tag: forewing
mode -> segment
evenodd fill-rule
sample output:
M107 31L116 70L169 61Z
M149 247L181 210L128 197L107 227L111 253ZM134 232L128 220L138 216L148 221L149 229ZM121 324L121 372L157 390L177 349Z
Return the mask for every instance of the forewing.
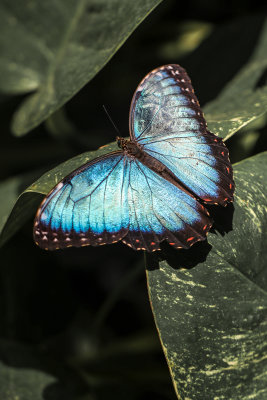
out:
M127 189L124 184L124 154L119 151L94 160L75 171L55 186L42 203L37 213L34 224L34 240L40 247L51 250L73 246L98 245L116 242L126 235L130 224Z
M222 140L207 130L207 126L189 78L185 70L178 65L173 64L158 68L146 76L137 88L132 101L130 112L130 126L131 138L137 140L143 147L146 152L164 164L189 191L206 202L212 204L218 203L224 205L229 201L233 200L234 187L232 166L229 160L229 152Z

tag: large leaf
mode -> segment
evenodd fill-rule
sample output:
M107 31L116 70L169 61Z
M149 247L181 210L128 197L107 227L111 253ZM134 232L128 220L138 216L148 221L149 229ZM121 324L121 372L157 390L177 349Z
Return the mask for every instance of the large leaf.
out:
M263 399L267 397L266 373L267 363L267 295L266 291L267 277L267 254L266 250L267 236L267 153L265 152L237 164L234 169L236 188L232 228L227 234L221 235L218 231L214 234L210 233L208 239L211 249L203 243L186 251L176 252L171 262L167 259L155 264L155 260L148 260L148 270L147 274L151 303L157 327L178 398L183 399ZM223 210L219 231L223 231L223 220L231 219L231 208Z
M32 92L22 103L14 116L13 125L14 134L21 135L38 125L82 88L108 61L133 31L161 0L137 0L133 2L117 0L104 1L100 0L50 0L34 2L19 2L15 0L3 0L0 5L0 24L1 28L0 43L0 90L7 93L22 94Z
M267 20L266 20L261 33L260 38L255 48L254 52L249 61L240 71L233 80L228 83L223 90L215 100L209 103L204 107L205 115L207 119L209 129L213 132L227 139L244 126L256 119L266 112L267 108L267 83L266 79L267 57Z
M80 381L78 377L75 373L71 372L62 364L57 363L54 359L52 373L48 371L51 369L51 362L48 357L44 357L43 353L39 351L37 346L26 345L15 341L7 340L0 338L0 396L1 400L72 400L92 400L91 393L84 393L79 389Z
M56 378L51 375L40 370L41 364L40 359L36 358L28 346L19 345L18 343L0 339L0 398L4 400L44 400L43 391L56 382Z
M11 367L5 366L0 361L0 394L2 399L9 400L15 400L19 399L24 400L43 400L43 391L47 385L52 383L54 380L54 378L42 372L37 371L33 370L22 369L18 369Z

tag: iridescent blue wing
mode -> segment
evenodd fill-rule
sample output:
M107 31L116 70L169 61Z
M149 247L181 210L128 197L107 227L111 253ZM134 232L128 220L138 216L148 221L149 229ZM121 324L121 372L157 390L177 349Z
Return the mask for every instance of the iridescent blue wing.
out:
M130 224L128 232L122 241L137 250L145 250L152 251L160 249L159 243L164 240L176 248L188 248L197 241L205 239L207 232L211 226L211 222L207 210L192 196L177 187L147 167L137 160L129 159L127 162L127 171L125 174L125 181L128 188L128 196L130 215Z
M203 240L211 224L207 211L191 196L178 188L133 158L126 156L123 152L118 151L96 159L76 170L56 185L43 201L37 213L34 224L34 238L37 244L43 248L51 250L72 246L99 245L117 242L122 239L124 243L137 250L144 249L151 251L159 249L159 243L165 239L175 247L188 247L198 240Z
M127 195L124 186L123 152L119 151L96 159L80 167L56 185L43 201L37 213L34 224L34 240L41 247L50 250L73 246L98 245L116 242L126 235L129 227L129 209Z
M137 140L143 147L144 151L164 164L187 189L197 197L207 203L224 205L228 202L233 200L234 185L232 167L229 160L229 153L221 138L216 136L207 130L207 126L198 102L193 90L190 79L184 69L178 65L173 64L164 66L156 69L147 75L139 85L133 97L130 112L130 133L132 140Z

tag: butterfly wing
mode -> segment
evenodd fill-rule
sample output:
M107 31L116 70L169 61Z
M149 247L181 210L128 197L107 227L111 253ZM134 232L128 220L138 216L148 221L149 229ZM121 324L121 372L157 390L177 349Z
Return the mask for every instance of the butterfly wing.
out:
M131 247L137 250L142 250L152 251L161 249L159 245L164 239L175 248L188 248L197 241L205 239L207 231L211 228L211 222L208 212L195 198L163 178L136 159L129 159L127 163L128 165L125 179L128 187L128 196L130 215L130 220L129 231L122 240Z
M178 65L173 64L158 68L146 76L138 87L133 97L130 112L130 130L131 138L137 140L139 144L143 145L143 149L150 155L165 165L188 190L206 203L224 205L229 201L233 201L234 184L232 167L229 160L229 153L222 139L209 132L197 99L194 93L189 77L183 68Z
M34 226L34 238L37 244L43 248L51 250L72 246L97 245L117 242L122 239L124 243L137 250L145 249L149 251L157 250L161 241L166 240L175 247L190 247L194 242L204 239L211 225L206 209L187 193L181 190L133 158L129 157L118 151L96 159L75 171L55 186L42 203L36 215Z
M34 224L34 240L40 247L51 250L73 246L98 245L116 242L122 238L128 232L129 222L129 212L127 196L127 192L124 187L124 178L123 153L118 151L96 159L77 169L56 185L43 201L37 213Z

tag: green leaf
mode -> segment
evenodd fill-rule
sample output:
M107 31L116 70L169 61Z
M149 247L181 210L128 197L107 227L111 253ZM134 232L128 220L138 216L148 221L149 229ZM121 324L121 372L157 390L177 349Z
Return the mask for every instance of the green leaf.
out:
M266 377L267 363L267 295L266 291L267 275L267 255L266 251L267 233L267 172L266 168L267 156L265 152L237 164L234 169L236 188L232 228L227 234L222 235L218 232L208 234L208 243L212 246L211 250L203 243L186 251L176 252L171 263L167 258L155 265L155 260L148 259L147 274L150 298L156 324L178 398L204 399L262 399L267 397ZM227 219L232 212L228 209L223 210L223 220ZM203 254L208 256L203 263Z
M205 114L208 124L209 129L223 138L227 139L244 126L263 115L266 111L267 107L267 86L265 76L267 65L267 19L263 26L261 35L253 53L249 61L238 73L233 80L228 83L218 97L213 101L207 104L204 108Z
M26 345L19 342L8 340L0 339L0 398L4 400L42 400L46 399L61 400L93 400L90 391L88 384L88 391L81 390L79 377L72 371L62 363L57 363L53 358L53 362L39 350L37 346Z
M4 400L43 400L43 390L49 385L55 382L55 378L43 372L32 369L22 368L17 368L10 366L8 366L0 362L0 398Z
M98 73L146 16L159 4L161 0L137 0L133 2L117 0L104 1L100 0L49 0L42 2L25 2L21 3L14 0L0 2L0 23L1 27L0 44L0 90L7 93L20 94L32 92L23 102L14 115L13 124L13 130L16 135L24 134L38 125L68 100Z

